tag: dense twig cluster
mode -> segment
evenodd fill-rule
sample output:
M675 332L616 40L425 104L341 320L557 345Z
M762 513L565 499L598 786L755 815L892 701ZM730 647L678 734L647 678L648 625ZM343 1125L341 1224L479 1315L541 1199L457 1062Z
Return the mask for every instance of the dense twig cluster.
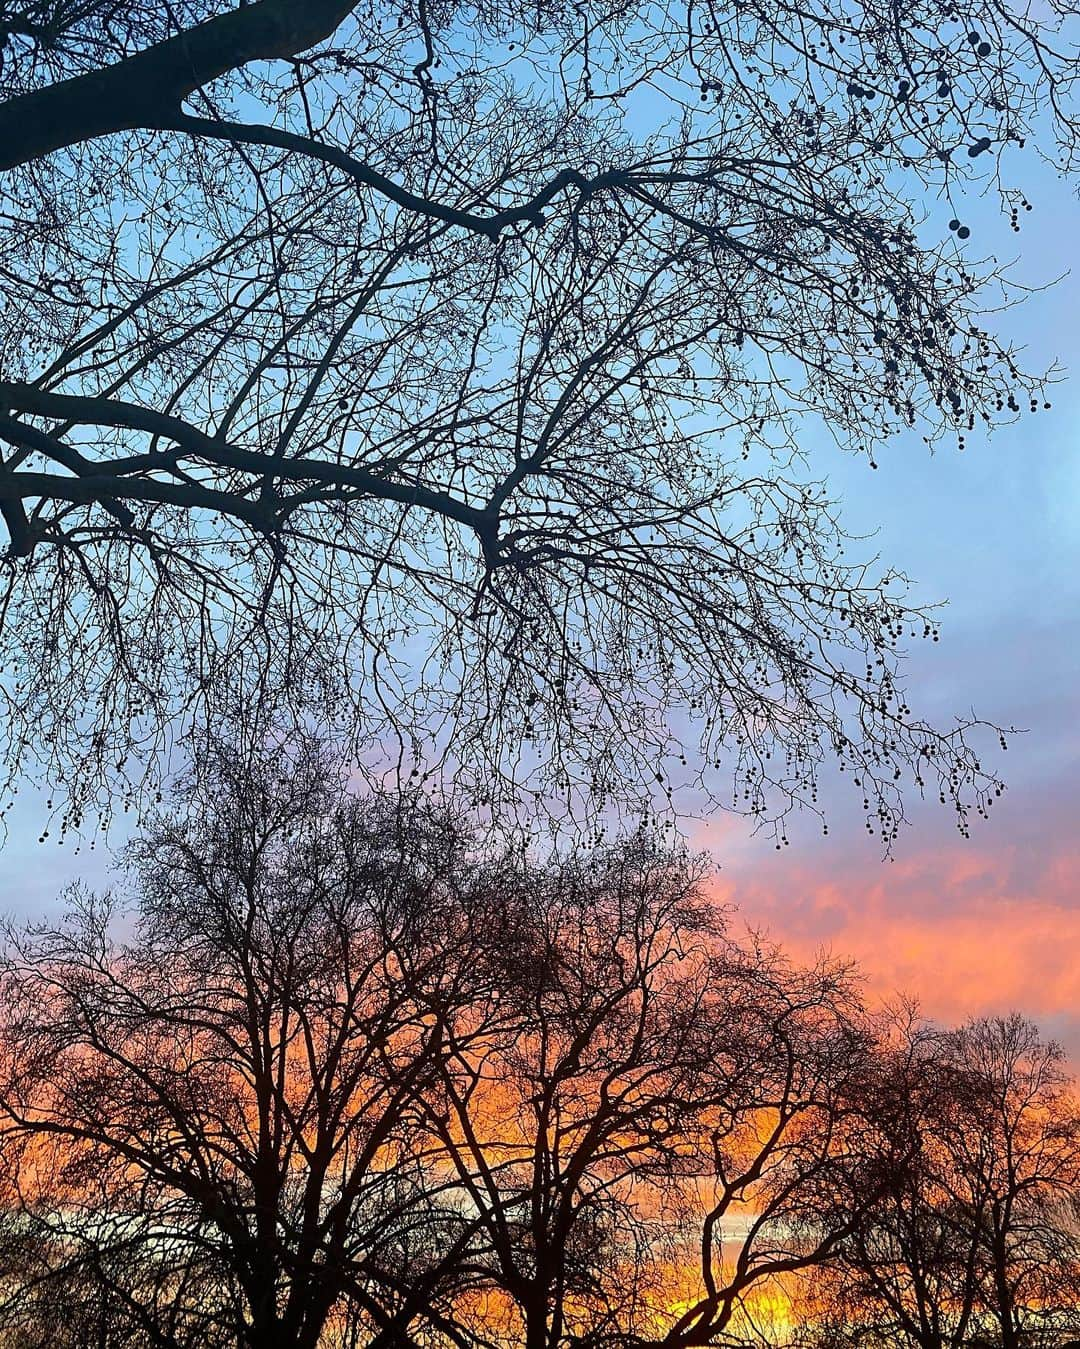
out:
M820 1347L908 1345L915 1349L948 1349L991 1344L1007 1349L1074 1342L1080 1322L1080 1250L1077 1226L1077 1168L1080 1161L1080 1126L1061 1049L1042 1040L1031 1024L1015 1016L975 1022L944 1035L913 1024L902 1026L892 1046L885 1081L895 1109L882 1116L912 1144L911 1160L902 1182L868 1210L839 1246L836 1260L816 1272L807 1297L807 1332L801 1338Z
M1045 1304L1038 1263L1056 1240L1058 1275L1077 1272L1077 1227L1061 1204L1080 1174L1080 1118L1054 1054L1021 1022L981 1023L949 1037L865 1012L850 971L828 962L800 969L760 940L740 939L703 893L700 865L639 837L605 851L540 865L509 849L479 848L458 819L418 797L348 798L323 757L307 751L294 758L221 756L180 811L158 819L131 851L137 908L127 921L110 899L74 892L64 922L10 931L0 989L0 1330L26 1346L404 1346L665 1349L761 1342L770 1303L792 1307L784 1334L939 1349L972 1349L998 1311L1018 1333L1003 1346L1062 1344L1075 1329L1075 1303ZM911 1329L920 1314L959 1318L954 1280L963 1273L974 1288L960 1335L933 1341ZM1012 1300L994 1302L997 1272Z
M887 437L915 426L932 440L1040 406L1043 393L981 325L980 307L1001 297L954 244L971 232L958 203L951 233L919 204L925 186L955 201L984 164L1014 217L1026 203L999 178L1006 155L1035 126L1072 156L1074 51L1053 5L1039 19L984 0L638 5L354 4L328 0L128 5L7 0L0 9L2 341L0 507L8 532L1 607L8 763L45 765L76 820L89 801L126 790L128 756L207 706L224 683L267 686L409 774L451 770L482 805L519 801L525 782L548 802L660 801L683 782L774 823L793 800L815 806L820 764L839 755L865 796L868 826L889 843L902 816L901 784L938 791L964 822L1000 790L967 742L968 723L931 727L905 704L897 652L911 637L936 636L935 617L908 604L902 578L850 555L831 501L800 467L814 440L828 434L874 461ZM734 799L718 782L735 763Z

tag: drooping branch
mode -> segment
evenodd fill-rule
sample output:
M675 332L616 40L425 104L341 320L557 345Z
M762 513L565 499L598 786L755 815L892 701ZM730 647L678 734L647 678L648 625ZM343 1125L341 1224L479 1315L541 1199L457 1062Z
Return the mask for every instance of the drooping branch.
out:
M341 148L278 128L191 116L181 112L159 120L157 127L235 144L271 147L302 155L337 168L359 185L373 190L403 209L492 239L515 225L543 225L545 208L570 186L576 188L581 199L605 188L624 186L632 182L632 175L614 170L588 177L572 167L562 170L538 191L521 204L482 215L473 208L459 208L411 192Z
M239 651L249 676L308 715L312 701L360 759L393 740L408 771L448 773L485 803L555 799L585 813L608 804L666 810L682 785L775 827L797 799L819 813L819 771L837 757L887 847L904 815L902 790L934 790L965 821L1001 791L972 742L970 718L935 729L909 708L900 680L906 641L937 636L934 609L911 601L902 573L860 564L810 462L819 432L874 464L889 441L915 433L936 444L1043 407L1042 385L987 328L1002 276L965 256L964 185L982 175L1018 228L1025 202L1005 181L1003 152L1046 120L1064 145L1078 73L1063 21L1011 20L993 0L961 0L953 18L929 0L902 16L885 0L839 15L826 2L596 7L300 4L298 0L192 0L131 7L79 0L56 41L38 31L4 37L5 90L25 90L0 107L1 165L35 167L0 177L4 307L12 328L3 346L0 604L8 669L6 760L77 778L71 796L103 794L133 744L153 745L172 715L199 716ZM939 190L958 214L949 232L921 212ZM94 752L71 747L71 727L84 728ZM727 759L736 792L716 787Z

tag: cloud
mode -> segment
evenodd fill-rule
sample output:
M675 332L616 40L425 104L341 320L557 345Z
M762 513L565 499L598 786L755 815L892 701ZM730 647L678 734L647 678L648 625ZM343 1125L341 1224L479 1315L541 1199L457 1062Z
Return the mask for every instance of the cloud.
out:
M1019 1010L1063 1042L1075 1063L1080 1063L1080 845L1071 836L1065 800L1059 809L1027 810L1002 831L985 824L970 840L942 841L904 848L896 862L884 863L868 850L844 844L791 851L770 864L765 851L742 853L714 882L717 898L736 904L744 921L763 926L793 954L808 956L821 949L856 959L873 992L886 996L900 991L917 997L927 1015L950 1023L972 1015Z

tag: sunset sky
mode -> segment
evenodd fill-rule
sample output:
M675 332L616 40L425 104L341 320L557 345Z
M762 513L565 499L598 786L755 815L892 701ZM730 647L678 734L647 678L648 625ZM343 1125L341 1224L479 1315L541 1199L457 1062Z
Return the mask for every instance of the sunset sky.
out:
M1018 239L995 229L992 242L1001 261L1022 253L1015 275L1034 287L1061 276L1059 283L1001 319L1033 365L1062 364L1066 378L1050 396L1054 407L956 453L896 445L876 473L842 461L830 473L853 531L881 527L876 541L884 558L908 570L925 599L948 598L941 646L913 652L909 700L932 718L968 711L1024 729L995 760L1009 786L990 823L977 820L967 841L938 803L912 803L910 827L889 863L861 828L860 812L837 807L827 840L808 821L780 856L761 841L747 841L742 825L720 820L695 832L723 864L718 887L749 918L798 951L822 946L857 957L876 989L914 991L928 1013L948 1019L1019 1007L1060 1039L1080 1064L1080 447L1080 278L1074 271L1080 207L1049 173L1031 191L1035 207Z
M742 820L722 816L689 829L694 843L710 848L721 865L716 891L796 953L823 947L858 958L874 990L914 992L928 1014L951 1020L981 1012L1019 1008L1061 1039L1080 1064L1080 692L1077 687L1080 616L1080 278L1068 275L1080 229L1077 201L1046 171L1029 171L1022 181L1035 206L1018 239L1003 225L985 226L988 250L1003 259L1022 254L1014 277L1034 286L1064 278L999 321L1026 349L1029 368L1061 362L1067 378L1051 394L1053 409L1002 430L989 442L971 436L966 454L942 449L932 458L920 443L895 444L875 474L866 465L812 446L814 471L827 473L853 533L880 531L867 548L910 573L923 600L948 599L941 644L914 652L908 684L911 704L932 720L970 711L1024 729L995 760L1010 786L990 825L977 820L967 841L956 832L951 816L934 803L911 802L911 821L891 860L884 861L845 797L833 805L828 839L812 819L794 823L790 846L779 855ZM43 803L28 786L12 819L2 864L2 907L25 915L40 911L76 875L102 886L108 875L105 849L74 856L73 843L38 845ZM951 214L945 203L930 203L931 218Z

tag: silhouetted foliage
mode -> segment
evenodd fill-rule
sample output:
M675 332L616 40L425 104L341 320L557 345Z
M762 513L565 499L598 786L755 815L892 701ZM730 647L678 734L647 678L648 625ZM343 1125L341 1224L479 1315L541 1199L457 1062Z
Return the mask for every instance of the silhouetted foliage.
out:
M63 793L63 822L130 786L129 752L151 748L230 680L320 711L359 749L421 774L449 769L481 801L519 800L523 785L575 806L670 794L684 780L759 818L780 819L793 799L816 807L819 765L838 757L866 801L868 827L889 841L902 814L902 781L940 793L965 819L997 790L964 737L970 723L929 727L905 704L897 646L937 632L934 614L910 607L902 577L849 552L832 502L801 461L825 435L873 461L888 437L913 427L936 441L1038 406L1043 395L979 318L1003 296L987 267L965 260L968 186L990 184L1016 225L1027 203L1007 179L1009 154L1031 133L1072 168L1076 53L1071 4L1050 0L1035 13L991 0L593 4L314 0L6 0L0 5L1 509L9 540L2 570L5 732L10 769L39 764ZM924 189L945 194L924 221ZM733 798L716 772L736 767Z
M50 1290L109 1275L109 1292L132 1304L138 1324L155 1342L315 1346L347 1293L369 1322L368 1343L397 1340L403 1277L413 1298L439 1277L442 1245L454 1247L461 1216L439 1206L439 1184L426 1161L417 1102L445 1050L446 1025L467 1011L476 1024L457 1037L485 1031L492 956L500 949L499 891L465 862L453 823L413 802L348 800L318 754L304 749L296 760L204 764L203 785L179 816L162 817L130 850L138 909L127 941L113 940L120 914L113 899L74 890L62 926L39 925L13 937L3 989L3 1101L6 1174L18 1178L25 1205L16 1211L59 1264L39 1276ZM126 1317L111 1325L112 1342L125 1342ZM45 1191L26 1192L31 1175L46 1177ZM15 1303L33 1316L35 1304L18 1289Z
M863 1204L850 1187L852 1129L872 1053L868 1024L843 969L796 969L759 944L736 942L700 893L700 867L638 838L591 857L530 864L508 849L480 851L458 821L419 798L350 798L316 751L249 759L219 755L180 812L160 817L130 851L136 908L126 915L115 900L72 891L63 922L10 931L1 988L0 1137L5 1219L4 1318L8 1330L103 1319L110 1343L312 1346L348 1335L379 1348L411 1342L481 1345L509 1336L540 1347L659 1340L672 1348L706 1343L738 1323L747 1298L825 1256ZM821 1194L841 1189L834 1227L821 1221Z
M490 1280L505 1300L497 1327L501 1339L535 1349L644 1343L679 1349L752 1334L754 1300L825 1257L887 1177L879 1173L860 1193L850 1184L851 1136L857 1135L873 1042L847 970L828 963L797 970L766 945L732 941L723 916L705 905L694 874L639 843L532 878L527 966L514 980L519 1019L511 1036L478 1038L444 1060L444 1091L429 1108L430 1119L483 1226L491 1252L474 1267L482 1291ZM846 1201L829 1209L836 1222L822 1221L822 1197L840 1192ZM489 1298L471 1325L484 1338Z

